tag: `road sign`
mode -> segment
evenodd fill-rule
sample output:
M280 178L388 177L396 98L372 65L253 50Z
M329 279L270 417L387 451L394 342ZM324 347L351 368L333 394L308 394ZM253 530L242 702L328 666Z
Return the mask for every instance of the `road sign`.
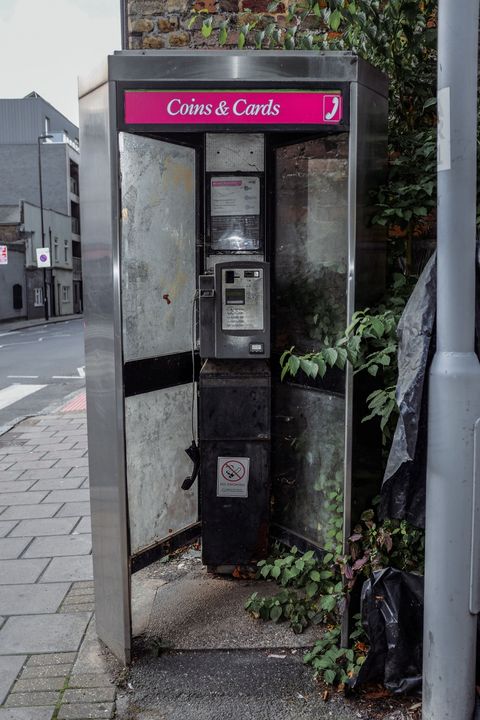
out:
M37 267L42 268L42 267L47 268L51 268L50 252L50 248L36 248L37 263Z
M8 263L8 249L6 245L0 245L0 265L7 265Z
M248 497L249 468L250 462L250 458L246 457L218 457L217 464L217 497Z

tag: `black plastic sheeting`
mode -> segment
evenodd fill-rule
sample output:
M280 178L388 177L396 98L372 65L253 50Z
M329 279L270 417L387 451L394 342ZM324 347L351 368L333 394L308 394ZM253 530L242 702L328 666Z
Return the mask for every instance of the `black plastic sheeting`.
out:
M397 333L399 341L398 356L399 373L396 396L400 414L391 447L382 485L379 513L381 518L405 519L417 527L425 527L425 491L427 444L427 372L434 353L433 335L436 309L436 255L432 255L425 267L408 301L399 323Z
M370 683L381 683L391 692L397 694L410 694L421 691L422 675L423 607L423 576L390 568L373 572L372 577L364 583L362 590L362 624L369 638L370 649L357 677L350 682L350 689L355 690L358 686Z

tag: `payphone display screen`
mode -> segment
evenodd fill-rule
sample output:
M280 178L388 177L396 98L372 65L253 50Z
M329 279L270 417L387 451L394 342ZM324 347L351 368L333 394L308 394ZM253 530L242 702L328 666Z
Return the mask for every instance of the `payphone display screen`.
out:
M215 251L257 251L260 247L261 233L260 210L260 178L255 176L237 176L212 176L210 182L210 199L211 249Z

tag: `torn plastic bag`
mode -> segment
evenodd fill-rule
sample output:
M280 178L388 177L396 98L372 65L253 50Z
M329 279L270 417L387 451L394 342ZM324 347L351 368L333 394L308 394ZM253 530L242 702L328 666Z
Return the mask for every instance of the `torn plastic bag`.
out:
M358 675L350 684L351 690L368 683L381 683L391 692L397 694L410 694L420 691L422 678L423 604L424 577L420 575L391 568L376 571L363 585L361 601L362 624L369 638L370 646L365 662L361 667Z
M400 413L392 443L382 485L379 513L381 518L405 519L417 527L425 527L425 495L428 401L426 387L427 374L434 350L433 333L436 309L436 254L427 263L408 301L399 323L397 333L399 341L398 352L398 364L399 372L396 397Z

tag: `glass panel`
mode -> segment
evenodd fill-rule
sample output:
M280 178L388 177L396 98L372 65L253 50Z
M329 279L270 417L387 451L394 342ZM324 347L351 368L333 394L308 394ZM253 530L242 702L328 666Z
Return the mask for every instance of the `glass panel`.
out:
M344 329L347 309L348 217L348 134L341 134L278 149L276 157L276 186L277 190L275 267L277 332L275 348L281 352L292 344L306 352L315 348L326 335L331 338Z
M325 338L333 339L345 329L347 318L348 219L348 134L339 134L280 148L276 152L276 231L274 261L275 287L274 349L278 354L293 345L297 352L310 352L320 347ZM310 382L300 373L297 379L274 384L273 448L274 521L313 542L322 545L325 540L325 528L329 518L325 508L326 496L333 490L341 490L344 482L345 426L345 373L334 369L328 373L324 381Z
M122 214L121 237L122 311L124 360L128 361L192 351L192 307L195 291L195 151L191 148L126 133L120 133L120 151ZM133 555L197 521L197 486L185 493L180 486L193 467L185 452L192 439L192 387L190 383L125 398L125 432L129 525L131 549Z
M323 547L325 540L325 531L330 516L325 508L329 492L342 490L344 477L344 433L345 401L344 397L289 383L277 384L273 402L274 422L272 465L274 484L274 502L273 521L314 543Z
M132 555L197 521L197 484L188 491L181 490L182 481L191 473L192 465L184 450L191 442L192 389L190 384L125 398L125 423L127 454L128 501L131 548Z
M126 361L191 350L192 305L195 291L195 153L193 149L126 133L120 133L120 162L122 182L122 298L124 357Z

